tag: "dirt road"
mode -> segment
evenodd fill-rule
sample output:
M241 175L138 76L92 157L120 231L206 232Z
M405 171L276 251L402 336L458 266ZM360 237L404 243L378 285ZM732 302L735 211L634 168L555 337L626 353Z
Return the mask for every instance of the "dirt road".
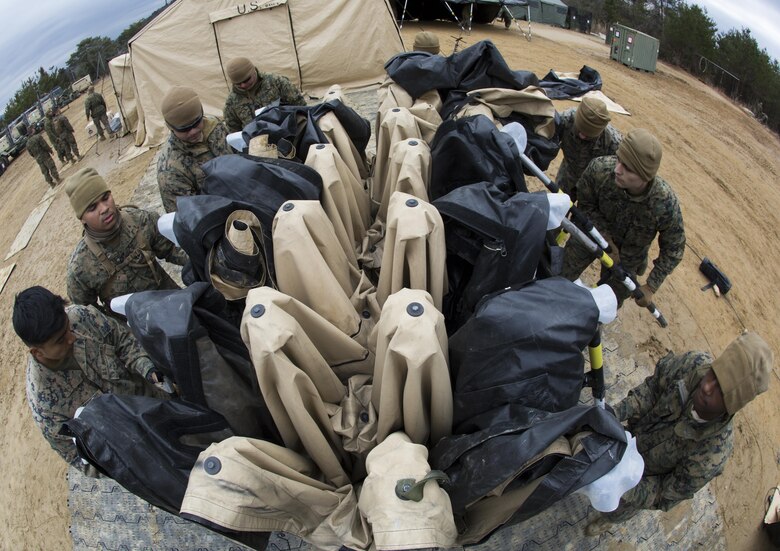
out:
M624 132L636 127L646 127L660 139L665 149L660 173L675 189L681 201L689 246L684 260L655 296L658 305L671 324L667 330L655 325L646 312L629 303L621 312L621 326L632 335L637 360L648 368L667 351L704 350L717 354L745 327L759 331L777 352L780 348L777 292L780 249L775 240L780 222L780 194L776 193L780 168L780 141L736 105L699 81L662 63L655 74L636 72L608 59L608 48L594 37L534 24L532 41L526 41L516 29L506 31L502 25L476 27L461 48L488 37L495 42L512 68L531 70L541 77L550 69L576 72L585 63L602 73L604 93L630 111L631 117L615 115L612 123ZM24 392L25 351L9 324L14 294L33 284L42 284L64 295L65 269L69 255L79 237L80 228L61 189L27 248L0 265L17 264L0 298L0 307L9 321L0 325L0 341L4 354L0 371L0 419L2 423L0 469L4 475L0 487L0 549L30 548L51 549L71 547L66 500L65 465L46 444L31 419ZM730 549L768 549L758 529L763 512L762 499L767 489L779 482L780 425L771 421L780 407L780 377L776 366L769 392L748 406L735 420L735 452L723 475L713 484ZM65 111L75 129L84 160L77 166L95 166L107 179L120 205L128 200L154 153L148 152L127 163L116 164L117 156L131 141L87 143L82 96ZM25 152L0 178L0 252L3 256L47 187L33 159ZM708 256L730 276L735 287L726 298L698 290L706 282L697 270L702 256ZM445 23L425 25L441 37L443 53L450 54L458 28ZM406 43L410 45L420 25L408 22L402 31ZM558 111L577 105L573 102L557 102ZM112 95L104 94L110 108L115 107ZM61 172L64 177L76 170L70 166ZM555 174L557 160L548 172Z

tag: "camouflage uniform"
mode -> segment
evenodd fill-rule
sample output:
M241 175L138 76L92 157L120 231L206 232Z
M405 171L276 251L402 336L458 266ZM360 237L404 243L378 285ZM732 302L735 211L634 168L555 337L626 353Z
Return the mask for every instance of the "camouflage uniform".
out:
M107 307L111 298L134 292L159 289L178 289L177 285L157 262L156 257L181 265L187 260L186 254L159 233L157 226L158 215L144 210L126 207L122 209L122 226L115 244L97 243L85 234L77 245L69 260L66 278L68 296L74 304L95 305L109 315L114 315ZM95 251L105 255L102 259ZM97 303L99 298L103 306Z
M92 92L86 99L84 104L87 121L91 118L95 125L98 136L102 139L104 139L103 125L110 134L110 129L105 101L102 95L96 92Z
M682 259L685 245L685 237L682 216L675 193L663 179L657 176L642 195L632 196L616 186L614 172L617 156L603 156L591 161L577 184L579 206L603 235L612 239L619 250L621 265L632 274L643 275L646 269L650 246L658 235L660 252L645 283L655 292ZM570 239L564 249L563 277L575 280L593 260L593 256L579 243ZM623 285L613 277L607 281L621 302L630 295Z
M658 509L666 511L681 501L691 498L695 492L721 473L733 449L732 414L702 424L691 417L693 391L712 364L711 355L699 352L690 352L676 356L670 353L656 364L655 373L634 389L615 407L615 415L622 421L626 421L628 430L637 438L637 447L645 462L644 473L639 485L624 495L617 511L603 515L612 521L623 521L642 509Z
M66 155L70 156L71 160L75 161L75 158L81 158L76 141L73 128L67 117L63 115L57 115L53 120L54 130L62 143Z
M556 178L557 185L570 196L573 203L577 199L576 184L591 160L598 157L615 154L622 139L622 134L609 124L597 138L590 140L584 140L580 138L574 124L576 108L572 108L562 113L557 129L564 158L559 168Z
M186 143L179 139L172 133L163 147L158 160L157 171L158 184L164 209L168 212L174 212L176 208L176 197L200 194L205 174L201 168L203 163L218 156L232 153L226 142L227 131L224 124L213 117L205 116L203 133L205 141L194 144Z
M65 150L65 146L55 129L53 117L47 115L44 119L44 129L48 137L51 144L54 148L61 163L65 163L68 158Z
M244 91L234 84L226 100L223 112L228 132L237 132L242 130L244 126L253 120L256 110L277 100L284 104L297 105L306 105L305 100L302 94L286 77L270 73L263 73L258 71L258 80L253 88Z
M52 149L41 135L31 135L28 140L26 145L28 153L35 158L46 181L52 188L60 181L60 177L58 173L54 162L51 156Z
M164 394L143 380L154 366L151 360L125 326L101 313L93 307L69 306L66 310L75 338L72 354L55 369L44 367L31 354L28 359L26 390L27 397L35 422L53 449L68 463L92 476L96 476L96 470L83 464L70 437L58 435L62 424L74 416L76 409L83 405L96 395L108 393L156 396L162 398Z

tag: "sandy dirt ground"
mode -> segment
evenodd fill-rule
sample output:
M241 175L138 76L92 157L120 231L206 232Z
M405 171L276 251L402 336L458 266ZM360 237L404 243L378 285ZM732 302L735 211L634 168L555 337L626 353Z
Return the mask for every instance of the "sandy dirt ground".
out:
M624 132L637 127L647 128L660 139L665 149L660 174L674 187L681 201L689 247L682 262L656 295L656 303L670 322L666 330L656 325L646 311L628 303L620 313L621 328L630 333L636 349L629 352L648 369L667 351L706 350L717 355L744 328L758 330L777 352L780 348L777 285L780 250L776 240L780 221L780 195L776 190L780 168L780 141L736 104L688 75L660 62L656 74L635 71L609 60L608 49L599 39L534 23L532 41L526 41L517 29L505 30L502 25L476 27L461 43L461 49L487 38L495 41L511 68L531 70L541 77L549 70L576 71L586 64L602 73L604 93L630 111L632 116L613 116L613 124ZM0 325L0 345L4 351L0 373L0 445L6 452L0 456L0 549L54 549L72 547L68 526L66 466L47 445L32 421L24 393L26 351L13 332L10 320L14 294L37 283L64 295L66 263L82 231L61 188L26 249L0 264L0 269L15 261L16 267L0 297L0 309L7 321ZM759 529L765 492L780 481L780 424L771 421L780 408L780 377L776 366L769 392L749 405L735 420L735 452L723 475L712 484L721 510L728 549L769 549ZM152 157L152 151L120 165L116 159L131 140L96 142L86 140L83 96L66 108L84 158L77 166L94 166L107 178L119 205L128 201ZM5 254L25 220L48 188L33 159L24 152L0 178L0 253ZM701 257L708 256L728 274L734 285L727 298L699 290L706 282L697 269ZM451 53L458 31L453 24L425 24L441 37L443 53ZM421 25L407 22L402 33L408 46ZM105 95L109 108L116 106L107 81ZM575 106L576 102L555 102L558 111ZM60 173L65 177L77 170L68 164ZM555 175L557 159L547 173Z

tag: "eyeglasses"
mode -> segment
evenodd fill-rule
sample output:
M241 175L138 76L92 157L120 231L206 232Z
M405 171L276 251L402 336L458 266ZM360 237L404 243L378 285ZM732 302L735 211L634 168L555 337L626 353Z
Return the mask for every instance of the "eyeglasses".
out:
M173 130L184 133L188 132L200 124L203 118L203 114L202 114L191 123L187 125L182 127L178 127L170 125Z

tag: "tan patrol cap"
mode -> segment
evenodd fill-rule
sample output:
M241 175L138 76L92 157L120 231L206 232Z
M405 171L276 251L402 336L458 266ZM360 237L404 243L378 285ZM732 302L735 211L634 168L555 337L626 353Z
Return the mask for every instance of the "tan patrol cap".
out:
M166 123L173 129L178 130L189 127L203 115L202 105L196 92L192 88L181 86L175 86L168 91L163 99L161 107L162 114Z
M729 344L722 354L711 364L724 398L727 412L732 415L757 396L768 389L769 381L769 375L772 369L773 359L773 353L766 342L754 332L747 332L740 336Z
M438 37L433 33L426 31L422 31L416 35L413 46L413 50L418 51L424 51L433 54L438 54L440 51L440 45Z
M617 151L618 159L645 182L648 182L654 178L660 165L662 154L662 147L660 143L649 131L640 128L631 130L623 139Z
M593 98L584 98L575 113L574 126L577 131L592 139L598 137L604 130L610 121L611 118L603 101Z
M94 168L86 167L79 170L74 174L68 178L65 184L65 191L69 198L72 207L77 217L80 219L89 206L109 189L105 181Z
M256 69L253 63L247 57L239 57L230 60L226 66L227 73L230 80L233 84L237 84L243 82L249 78Z

